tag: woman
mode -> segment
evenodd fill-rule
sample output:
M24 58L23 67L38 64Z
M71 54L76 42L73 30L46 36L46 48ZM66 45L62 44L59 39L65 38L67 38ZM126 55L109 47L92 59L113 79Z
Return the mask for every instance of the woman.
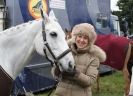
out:
M77 25L73 28L72 33L72 38L68 41L68 45L69 45L72 51L75 61L76 68L75 69L73 72L67 72L59 73L58 68L54 68L53 71L53 75L58 76L61 74L62 76L62 80L59 82L54 94L54 96L92 96L91 87L91 85L93 85L97 78L98 72L98 70L100 62L104 62L106 58L104 51L94 44L95 41L97 36L93 26L87 23L84 23Z

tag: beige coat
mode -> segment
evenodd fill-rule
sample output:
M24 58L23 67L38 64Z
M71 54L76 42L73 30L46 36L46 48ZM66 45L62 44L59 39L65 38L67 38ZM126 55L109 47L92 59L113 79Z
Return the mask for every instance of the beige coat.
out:
M95 45L94 44L95 41L97 36L93 26L87 23L83 23L75 26L72 31L72 37L68 42L68 44L72 50L73 55L75 60L76 69L79 71L77 75L73 77L68 76L61 80L58 85L55 91L55 92L54 96L92 96L91 87L93 85L97 78L99 65L101 61L102 62L105 61L106 57L105 52L97 46ZM88 36L89 42L88 46L85 48L81 50L76 48L75 39L77 35L79 35L82 34Z
M66 76L66 79L62 79L59 83L55 91L55 92L54 96L92 96L91 87L92 83L93 85L95 81L96 81L98 73L98 69L99 67L100 61L104 61L106 57L105 53L98 47L94 45L93 46L92 51L90 47L88 47L83 50L79 50L75 48L75 43L69 43L70 46L72 50L73 54L75 60L76 68L80 73L79 72L78 76L70 77L72 78L68 77L68 80Z

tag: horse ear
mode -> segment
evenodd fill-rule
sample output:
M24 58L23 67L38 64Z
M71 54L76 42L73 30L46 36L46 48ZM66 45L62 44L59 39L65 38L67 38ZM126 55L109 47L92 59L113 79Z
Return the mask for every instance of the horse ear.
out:
M50 21L48 16L46 12L42 10L41 9L41 14L43 19L45 23L45 24L49 22Z
M66 34L68 31L66 27L65 30Z
M53 19L53 20L57 20L56 16L55 15L53 10L51 10L49 14L49 17Z

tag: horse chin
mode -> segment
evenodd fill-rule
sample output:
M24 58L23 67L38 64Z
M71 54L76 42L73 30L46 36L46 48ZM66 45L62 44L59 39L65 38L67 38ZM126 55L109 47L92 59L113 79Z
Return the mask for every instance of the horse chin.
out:
M60 71L63 72L72 72L74 69L74 67L71 68L67 66L64 66L64 68L61 64L61 66L59 66Z

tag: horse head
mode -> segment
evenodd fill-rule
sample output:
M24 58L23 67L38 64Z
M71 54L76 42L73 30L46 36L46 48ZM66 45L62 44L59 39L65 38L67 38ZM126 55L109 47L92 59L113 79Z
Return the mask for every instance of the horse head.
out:
M59 67L61 71L72 71L74 68L74 60L67 43L65 39L65 34L63 30L57 20L55 16L53 11L52 10L49 14L49 16L45 13L43 13L42 26L42 32L43 38L38 38L40 39L44 39L40 41L44 41L42 42L42 46L37 44L35 44L36 46L37 52L40 52L38 53L43 54L45 51L45 55L49 58L48 59L53 62Z

